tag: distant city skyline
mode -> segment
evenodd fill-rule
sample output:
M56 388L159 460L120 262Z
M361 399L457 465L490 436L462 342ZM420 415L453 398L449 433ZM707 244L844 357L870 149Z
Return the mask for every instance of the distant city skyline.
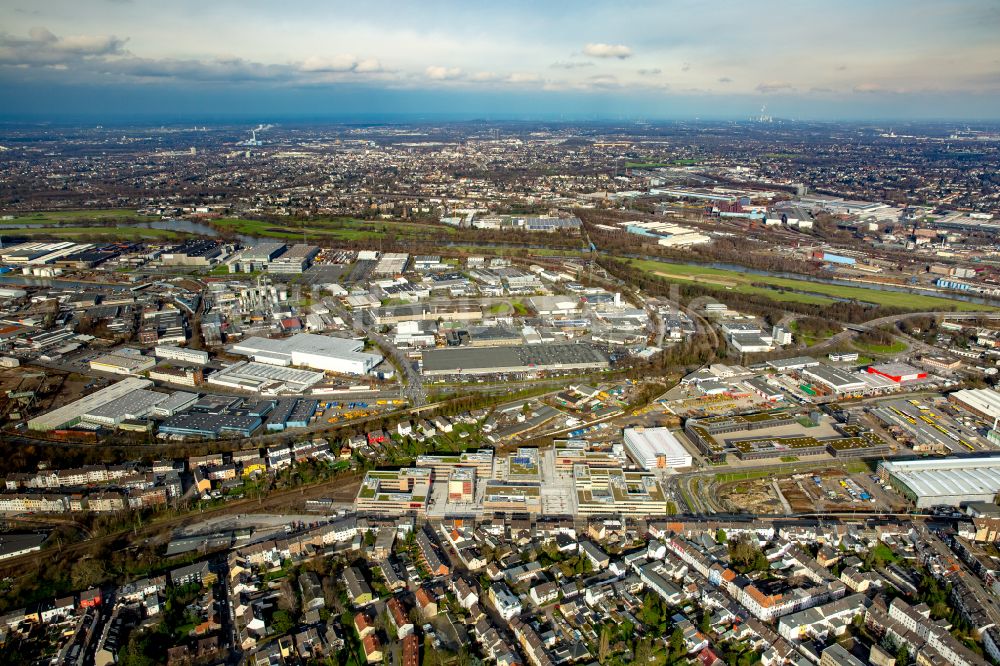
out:
M497 5L436 1L417 3L270 2L102 0L82 3L65 0L8 0L0 11L0 93L5 99L0 118L25 120L232 117L326 118L373 115L547 119L679 118L736 119L758 114L765 104L769 114L783 118L845 120L918 119L1000 120L1000 4L988 0L797 3L768 0L750 3L648 2L579 2L570 7L518 1Z

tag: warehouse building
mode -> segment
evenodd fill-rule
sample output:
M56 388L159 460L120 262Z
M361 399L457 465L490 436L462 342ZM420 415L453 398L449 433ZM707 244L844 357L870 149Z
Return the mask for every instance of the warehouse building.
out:
M288 420L295 406L296 400L291 398L279 400L274 408L269 415L265 425L268 431L283 431L287 426Z
M993 503L1000 489L1000 455L981 458L953 458L900 461L884 461L879 464L878 471L879 476L915 504L918 509L941 505L960 506L965 503L978 501Z
M154 349L154 354L157 358L197 364L204 365L209 362L209 354L204 351L183 348L170 345L157 345Z
M896 383L901 383L915 381L927 378L927 372L923 371L904 363L887 363L885 364L873 365L867 368L868 373L878 375L887 378Z
M813 367L808 367L802 370L802 375L828 387L838 394L850 393L863 390L867 385L863 379L852 373L830 366L821 365Z
M363 352L364 344L361 340L349 339L304 333L299 333L289 338L279 339L252 337L231 346L232 353L251 357L255 362L278 366L299 366L342 374L364 375L381 362L383 357L377 354Z
M82 421L109 427L115 427L124 421L139 420L149 416L155 406L168 398L168 394L153 391L145 389L137 389L116 399L94 408L82 416Z
M273 409L276 402L272 400L248 401L221 396L207 396L194 404L190 410L173 416L164 421L158 429L161 434L187 437L192 436L210 439L222 436L236 436L249 437L263 425L263 420Z
M164 400L155 405L152 409L151 414L157 417L168 417L188 409L196 403L198 399L198 394L184 391L176 391L170 395Z
M820 362L814 358L806 356L801 356L785 359L780 359L768 361L767 365L779 372L786 372L796 370L801 370L810 367L820 366Z
M126 349L102 355L90 361L90 368L95 371L126 375L137 375L154 367L156 362L154 358L143 356L138 350L134 350L130 353Z
M288 274L301 274L312 265L312 261L322 251L318 246L303 244L294 244L286 251L267 263L267 269L269 273Z
M171 384L183 385L193 387L200 384L204 381L204 374L201 366L191 366L169 361L164 361L159 363L149 371L149 378L155 381Z
M403 273L407 264L409 259L409 255L405 253L384 253L381 257L373 269L373 274L377 276L391 276Z
M1000 393L992 389L964 389L952 393L947 397L950 401L979 416L993 420L1000 418Z
M322 373L255 362L240 361L211 375L208 379L207 383L269 395L276 395L280 393L302 393L323 379Z
M631 458L638 464L648 470L687 467L692 466L692 457L668 428L657 428L628 428L624 430L624 442L625 448Z
M134 391L151 387L153 383L145 378L130 377L110 386L99 390L69 404L28 421L28 429L38 431L49 431L72 426L80 422L84 414Z
M160 255L161 263L165 266L171 265L178 266L208 266L220 259L224 251L223 245L220 241L207 239L191 239L169 249Z
M237 261L232 262L230 266L230 272L254 272L264 270L270 262L276 259L285 252L287 245L279 242L260 242L252 247L244 249L240 254Z
M510 373L606 369L609 365L607 358L600 352L585 344L554 344L550 345L522 345L498 347L467 347L432 349L423 351L421 373L426 376L479 375Z

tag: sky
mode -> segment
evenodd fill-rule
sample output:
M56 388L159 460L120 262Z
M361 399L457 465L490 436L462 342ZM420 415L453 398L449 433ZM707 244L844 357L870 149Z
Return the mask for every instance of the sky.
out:
M311 119L372 116L539 119L742 119L762 112L781 118L833 120L929 119L1000 120L1000 0L766 0L552 1L456 2L441 0L342 2L335 0L0 0L0 118L21 120L222 118Z

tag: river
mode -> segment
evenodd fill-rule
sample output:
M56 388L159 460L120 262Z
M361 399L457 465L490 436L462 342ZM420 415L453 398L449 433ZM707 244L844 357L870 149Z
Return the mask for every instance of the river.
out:
M207 224L195 221L179 219L166 219L149 222L142 222L128 223L127 226L171 231L214 238L221 236L216 230ZM85 224L75 223L62 223L43 225L29 224L13 222L0 223L0 230L35 229L46 227L56 228L90 226ZM247 235L237 234L232 236L245 245L254 245L259 239ZM115 227L101 226L92 227L98 232Z

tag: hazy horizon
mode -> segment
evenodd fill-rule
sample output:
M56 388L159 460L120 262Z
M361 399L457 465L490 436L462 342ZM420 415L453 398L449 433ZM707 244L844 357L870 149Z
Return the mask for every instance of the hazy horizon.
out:
M520 1L486 7L441 0L416 5L387 3L361 7L350 3L301 0L285 3L180 0L169 5L141 0L104 0L82 3L69 0L7 1L0 14L0 93L5 99L0 118L26 120L171 118L326 118L400 113L454 118L607 119L743 119L763 112L776 117L803 120L888 121L918 120L991 121L1000 119L1000 4L985 0L810 3L765 0L756 3L628 2L584 1L568 9Z

